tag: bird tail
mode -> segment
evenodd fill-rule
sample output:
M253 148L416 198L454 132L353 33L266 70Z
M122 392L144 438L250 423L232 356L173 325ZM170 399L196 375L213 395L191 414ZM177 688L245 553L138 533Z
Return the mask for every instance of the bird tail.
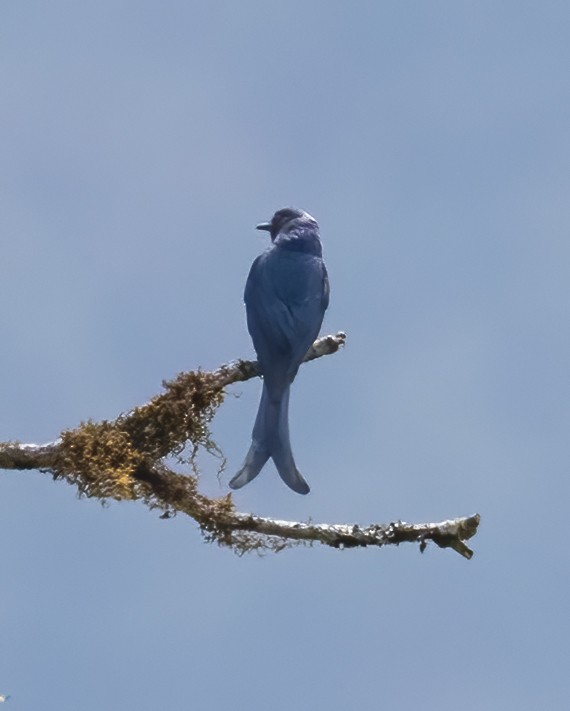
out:
M240 488L255 478L271 456L281 478L292 490L300 494L306 494L311 490L295 465L290 443L288 417L290 385L286 385L279 399L271 399L265 381L264 383L261 399L252 435L252 443L242 467L229 483L230 487L234 489Z

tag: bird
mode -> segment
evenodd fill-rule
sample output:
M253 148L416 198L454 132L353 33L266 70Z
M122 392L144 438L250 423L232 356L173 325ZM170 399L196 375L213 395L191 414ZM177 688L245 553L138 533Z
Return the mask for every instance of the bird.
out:
M308 213L292 206L276 211L271 220L257 225L256 229L270 232L271 246L253 261L246 283L244 297L248 330L252 339L263 381L261 398L252 434L252 442L242 467L228 484L233 489L239 489L256 477L268 460L272 459L283 482L294 491L303 495L309 493L310 488L295 464L290 442L288 414L290 387L308 350L318 335L329 300L329 283L327 271L323 258L318 222Z

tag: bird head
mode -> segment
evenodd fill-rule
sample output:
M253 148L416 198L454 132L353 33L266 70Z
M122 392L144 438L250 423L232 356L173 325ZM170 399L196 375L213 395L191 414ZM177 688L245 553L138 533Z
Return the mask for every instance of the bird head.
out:
M273 242L280 232L288 231L291 226L306 226L314 229L318 229L318 225L315 219L309 213L296 208L289 207L278 210L273 216L271 221L258 224L255 229L269 231Z

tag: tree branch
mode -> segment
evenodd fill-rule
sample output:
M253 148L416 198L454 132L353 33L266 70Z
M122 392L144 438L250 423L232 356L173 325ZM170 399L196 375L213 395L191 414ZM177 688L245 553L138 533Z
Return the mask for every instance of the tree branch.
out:
M374 524L364 527L354 524L319 524L284 521L258 517L252 515L236 513L233 521L229 522L233 530L243 530L300 542L318 542L338 549L372 546L380 547L390 544L399 544L405 542L420 542L420 551L424 551L428 541L432 541L442 548L451 547L467 559L471 559L473 552L463 542L476 534L480 519L478 514L437 523L413 524L400 521L387 524Z
M441 547L451 547L466 558L471 558L473 552L463 542L475 535L480 520L478 515L436 523L414 524L399 522L372 525L320 524L282 521L236 512L231 494L214 500L199 493L197 475L182 475L166 467L162 460L168 455L177 455L182 462L189 463L183 454L189 444L192 448L190 462L199 447L221 456L219 449L211 438L208 426L224 396L224 389L232 383L248 380L260 374L257 362L238 360L211 372L198 371L179 374L174 380L163 383L165 392L111 421L87 422L72 430L64 431L56 441L42 445L11 442L0 443L0 468L18 470L38 469L75 485L81 495L103 499L140 499L150 508L162 509L164 519L180 512L189 515L197 521L206 540L226 546L241 554L249 551L278 550L295 545L317 542L336 548L380 546L405 542L419 542L422 552L430 539ZM345 334L341 332L317 340L306 355L305 362L334 353L345 344Z

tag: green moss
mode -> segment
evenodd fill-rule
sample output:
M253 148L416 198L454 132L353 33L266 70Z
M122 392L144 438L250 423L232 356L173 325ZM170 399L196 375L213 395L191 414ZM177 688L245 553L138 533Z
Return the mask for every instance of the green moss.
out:
M74 430L61 433L61 444L52 470L57 478L61 477L78 487L80 494L104 499L111 498L118 500L139 498L140 494L137 490L137 483L132 476L141 462L141 453L134 448L128 434L120 430L115 423L106 421L98 423L87 421Z
M218 448L211 438L209 425L224 396L217 379L210 374L198 371L179 374L176 379L163 383L166 392L157 396L144 406L138 407L118 421L123 429L128 432L134 446L152 459L156 460L168 455L180 453L187 444L191 443L193 448L202 447L212 452L218 452Z
M54 465L50 467L56 478L62 478L77 486L81 495L103 499L152 499L149 486L143 474L168 454L181 454L189 443L194 453L200 446L213 453L221 453L210 435L209 426L217 408L223 402L223 391L216 378L210 374L199 372L181 373L177 378L164 384L165 392L155 397L147 404L118 417L115 421L85 422L75 429L63 432ZM185 497L196 491L195 477L180 477ZM189 493L188 486L194 490Z

